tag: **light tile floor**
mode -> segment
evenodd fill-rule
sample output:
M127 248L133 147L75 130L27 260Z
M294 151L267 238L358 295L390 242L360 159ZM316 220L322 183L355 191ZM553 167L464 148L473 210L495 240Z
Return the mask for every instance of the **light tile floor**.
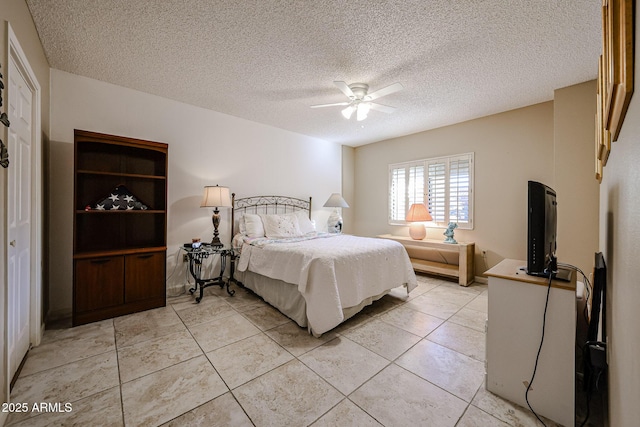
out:
M487 309L487 286L477 284L464 288L450 282L419 275L419 286L408 296L400 287L337 328L317 339L248 291L239 288L232 298L218 288L208 288L200 305L189 294L169 299L166 307L78 327L46 330L42 344L32 350L11 394L12 402L34 402L71 403L72 411L13 413L7 424L18 426L72 425L93 426L190 426L439 426L537 426L533 413L487 392L483 386L485 347L484 323Z

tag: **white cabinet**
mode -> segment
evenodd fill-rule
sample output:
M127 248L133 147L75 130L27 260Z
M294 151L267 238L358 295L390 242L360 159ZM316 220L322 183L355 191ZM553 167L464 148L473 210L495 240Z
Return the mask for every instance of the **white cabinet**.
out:
M486 272L488 278L488 318L486 340L486 386L489 391L526 408L525 392L532 375L543 329L543 318L549 279L530 276L520 269L526 265L525 261L507 259ZM529 402L537 413L565 426L573 426L575 415L575 367L576 291L575 273L571 282L552 280L547 311L544 342L540 353L536 375L529 393Z

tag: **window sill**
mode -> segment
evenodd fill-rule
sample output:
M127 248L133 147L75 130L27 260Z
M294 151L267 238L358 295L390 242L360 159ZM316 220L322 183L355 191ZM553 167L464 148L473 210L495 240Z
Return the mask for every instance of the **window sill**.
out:
M448 228L448 224L444 224L440 225L440 224L425 223L425 228L430 229L446 229ZM388 225L393 226L398 226L409 227L411 223L405 222L388 222ZM457 230L473 230L473 226L471 225L458 225Z

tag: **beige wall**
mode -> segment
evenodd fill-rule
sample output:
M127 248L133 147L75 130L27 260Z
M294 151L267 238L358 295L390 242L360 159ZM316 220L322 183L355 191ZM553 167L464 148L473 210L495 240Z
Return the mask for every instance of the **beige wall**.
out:
M555 189L558 195L558 261L578 266L587 274L592 271L594 259L594 253L598 250L599 186L595 178L594 143L594 120L596 109L596 94L597 86L595 80L557 90L554 94L554 125Z
M553 185L553 104L548 102L450 126L364 146L356 148L356 172L355 177L357 234L371 236L384 233L408 236L408 227L389 225L387 220L388 164L393 163L470 152L475 152L474 207L474 230L456 230L456 240L476 243L476 275L480 275L488 268L505 258L526 259L526 226L527 180L532 179ZM429 228L426 235L430 239L443 239L443 228ZM487 250L487 266L480 254Z
M578 251L581 255L561 258L561 262L576 263L583 270L592 268L593 253L596 249L597 233L597 188L592 181L593 116L595 109L592 102L585 107L571 108L576 104L583 104L592 98L596 85L592 82L557 91L560 100L557 109L554 102L547 102L462 123L364 146L356 148L355 173L356 234L371 236L384 233L408 236L408 227L388 225L387 217L388 164L393 163L470 152L475 152L474 209L474 230L456 230L456 240L476 243L476 276L481 275L486 269L506 258L526 260L527 180L534 180L542 182L556 189L561 209L558 234L560 238L558 245L560 255ZM444 240L442 228L429 228L427 238ZM583 150L588 154L571 156L570 167L574 173L564 170L565 160L573 152ZM581 247L584 239L578 238L580 233L590 234L591 248ZM582 220L576 224L569 221L577 214ZM481 255L483 250L487 253L486 263ZM555 132L560 139L554 143ZM591 252L589 258L581 254Z
M638 281L640 270L638 259L640 252L640 225L638 221L640 209L640 94L638 87L640 80L640 50L636 45L635 54L635 90L618 140L613 143L608 163L604 169L604 178L600 188L600 249L604 254L608 269L607 280L607 338L609 350L609 426L636 426L640 417L640 331L640 285ZM640 9L636 9L635 43L640 40Z
M0 62L3 66L0 70L6 80L8 63L7 40L7 27L9 23L18 40L37 79L41 89L41 105L42 141L45 152L49 131L49 67L27 6L23 0L0 0ZM3 336L1 341L0 354L1 365L0 372L0 401L6 402L7 400L9 378L7 378L6 347L7 342L6 325L6 317L7 309L6 305L7 281L5 244L6 240L5 231L5 225L7 209L6 191L7 185L7 170L0 167L0 243L0 307L2 307L2 314L0 318L0 330ZM6 143L6 130L5 126L0 126L0 137ZM7 93L3 92L3 105L0 110L6 112ZM4 413L0 413L0 424L2 424ZM43 281L45 288L47 283Z

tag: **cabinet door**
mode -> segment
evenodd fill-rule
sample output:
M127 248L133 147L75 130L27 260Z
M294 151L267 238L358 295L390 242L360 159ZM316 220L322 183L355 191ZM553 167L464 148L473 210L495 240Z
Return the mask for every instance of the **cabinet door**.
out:
M125 300L127 303L135 301L165 296L165 251L160 252L140 253L125 256L125 275L126 279L125 294Z
M75 263L75 297L76 311L82 312L119 305L124 302L124 257L120 256L108 257L77 260Z

